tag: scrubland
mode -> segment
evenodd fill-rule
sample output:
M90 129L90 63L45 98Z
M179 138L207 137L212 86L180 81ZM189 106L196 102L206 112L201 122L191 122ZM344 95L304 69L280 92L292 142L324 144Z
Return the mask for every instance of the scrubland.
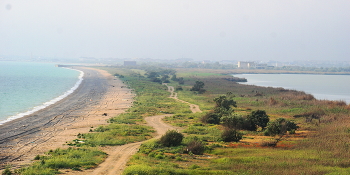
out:
M278 88L243 85L230 81L224 80L231 75L225 75L219 71L182 69L176 71L176 76L184 79L183 85L170 79L168 85L181 88L176 91L179 99L199 105L203 113L191 113L187 104L182 103L168 97L167 87L157 82L153 82L147 77L147 71L138 69L109 68L104 69L122 78L135 93L134 105L125 113L109 119L109 125L91 128L90 132L79 134L76 140L68 143L72 146L67 150L60 150L50 151L45 155L38 155L33 166L17 171L22 174L32 174L33 169L42 174L54 174L58 172L61 166L49 166L47 162L57 160L53 164L58 165L62 158L57 155L67 155L72 160L83 157L80 152L93 152L92 157L96 157L92 163L62 166L64 168L70 168L76 170L92 168L102 161L106 155L98 150L99 146L124 144L137 141L146 140L152 137L153 129L143 125L143 117L161 114L175 114L163 120L168 123L183 128L179 130L184 136L182 142L175 146L164 146L157 140L150 140L141 145L138 153L133 156L129 162L124 174L264 174L350 174L350 150L350 106L341 101L316 100L312 95L297 91ZM231 92L238 107L232 107L235 114L245 116L256 110L265 110L271 121L282 117L295 122L299 127L295 132L276 136L266 136L261 128L255 131L241 130L243 137L237 142L224 142L221 137L225 127L220 124L202 123L201 118L215 107L214 98ZM204 83L205 93L198 93L190 90L197 80ZM277 144L273 145L265 144L278 139ZM70 155L70 151L74 151L74 155Z

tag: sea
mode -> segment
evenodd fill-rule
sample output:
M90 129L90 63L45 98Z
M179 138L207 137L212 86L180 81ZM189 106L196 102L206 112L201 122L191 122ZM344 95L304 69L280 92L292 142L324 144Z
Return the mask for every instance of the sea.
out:
M0 125L15 119L28 115L45 108L63 99L76 90L79 86L83 79L83 72L81 71L67 68L59 67L52 63L17 62L4 61L0 61Z
M350 104L350 75L330 75L308 74L236 74L232 76L248 79L247 82L240 84L245 84L261 86L268 87L281 87L287 89L302 91L313 95L316 99L325 100L331 100L344 101L348 104Z

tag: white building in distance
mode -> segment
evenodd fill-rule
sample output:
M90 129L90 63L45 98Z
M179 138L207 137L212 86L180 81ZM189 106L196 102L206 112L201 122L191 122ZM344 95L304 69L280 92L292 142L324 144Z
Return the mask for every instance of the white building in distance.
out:
M253 62L247 62L239 61L238 64L238 68L248 68L255 67L255 63Z

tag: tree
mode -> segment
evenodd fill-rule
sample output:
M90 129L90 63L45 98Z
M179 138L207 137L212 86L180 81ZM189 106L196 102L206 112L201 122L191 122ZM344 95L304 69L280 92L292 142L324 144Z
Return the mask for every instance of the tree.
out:
M176 146L180 145L184 136L182 136L184 135L175 130L170 130L168 131L167 131L165 135L163 135L160 139L160 143L164 146L168 147L172 146Z
M176 76L176 74L172 75L172 76L171 80L174 81L178 81L178 80Z
M205 84L201 81L196 81L194 85L190 90L191 91L199 91L203 88Z
M275 136L276 135L283 135L288 131L294 131L300 127L292 121L287 120L284 118L278 118L273 122L269 122L265 131L265 135Z
M222 96L214 98L214 100L216 104L216 108L223 108L227 110L228 110L232 107L230 106L237 107L236 103L232 98L232 97L224 95L222 95Z
M216 113L220 114L220 116L229 115L233 113L235 111L232 109L232 105L233 107L237 107L236 103L233 99L233 97L231 93L226 94L228 95L224 95L214 98L214 102L216 103L214 110Z
M249 115L248 115L247 119L253 123L251 124L253 124L262 128L263 131L267 125L269 121L269 117L264 110L257 110L255 111L251 111L253 112Z

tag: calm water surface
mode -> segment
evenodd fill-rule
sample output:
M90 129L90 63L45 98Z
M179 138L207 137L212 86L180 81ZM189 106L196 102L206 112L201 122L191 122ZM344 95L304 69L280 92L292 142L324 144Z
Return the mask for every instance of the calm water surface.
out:
M303 91L310 94L314 95L314 97L318 99L337 100L341 100L346 101L349 105L350 101L350 75L325 75L303 74L237 74L232 76L238 77L245 78L249 81L241 84L246 84L262 86L269 87L279 87L296 90Z
M80 83L82 79L82 72L70 69L55 67L55 64L43 63L21 62L10 62L0 61L0 125L11 120L22 117L44 108L62 99L74 91Z

